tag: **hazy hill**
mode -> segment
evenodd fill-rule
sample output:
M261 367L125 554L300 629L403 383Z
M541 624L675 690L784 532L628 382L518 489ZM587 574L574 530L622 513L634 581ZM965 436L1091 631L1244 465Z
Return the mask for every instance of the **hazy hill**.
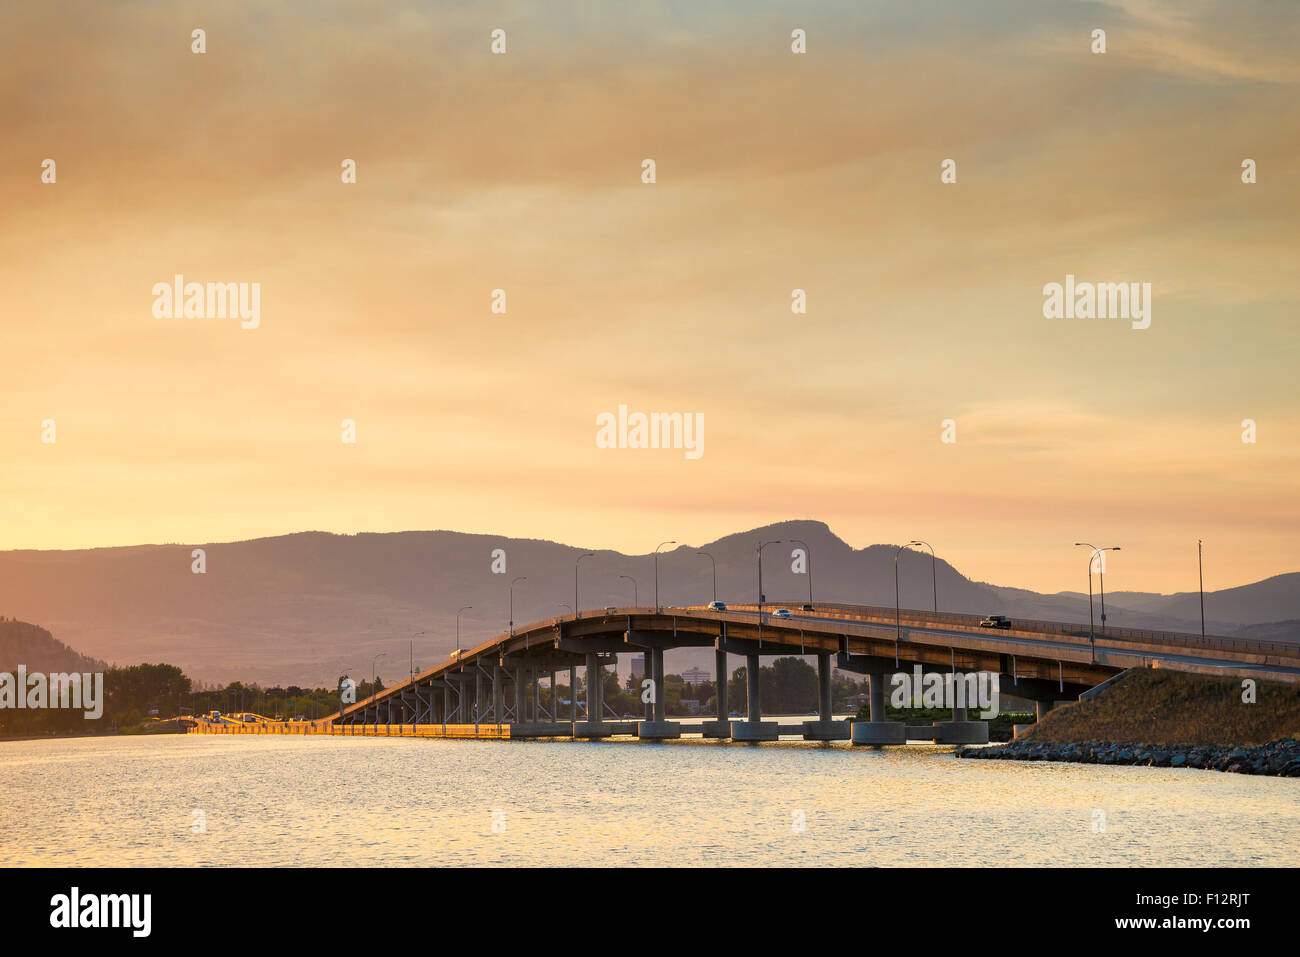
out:
M96 672L105 670L105 663L87 657L78 653L53 637L48 630L26 622L0 618L0 671L14 672L19 665L25 665L29 673L35 672L46 673Z
M231 543L138 546L70 551L14 551L0 553L0 614L38 622L81 652L121 663L164 661L180 665L195 679L331 684L342 669L368 675L375 654L379 673L390 680L408 673L408 638L416 631L416 667L429 667L453 648L456 608L472 605L461 617L462 643L472 645L507 627L510 580L527 576L514 590L516 624L564 613L560 602L573 603L574 560L586 550L550 542L440 531L345 535L311 532ZM819 522L797 520L743 532L709 543L665 549L659 559L662 603L699 603L712 598L709 551L717 560L718 597L732 601L753 601L756 595L755 544L758 539L803 539L811 548L815 600L894 603L894 545L877 545L855 550ZM940 558L936 566L940 609L1087 622L1087 595L1046 595L970 581ZM1294 574L1207 596L1211 631L1230 632L1239 627L1300 617L1300 576ZM585 608L633 602L633 586L619 575L635 577L641 605L654 604L653 557L599 550L580 565L581 604ZM1143 599L1141 610L1127 611L1121 593L1106 599L1112 626L1199 628L1199 610L1188 617L1184 595L1164 596L1164 607ZM770 601L806 600L809 579L791 572L790 544L764 551L764 587ZM929 608L932 602L930 556L907 550L899 560L903 607ZM207 574L191 573L191 550L206 549ZM492 550L506 550L506 574L491 572ZM680 666L712 659L685 652Z

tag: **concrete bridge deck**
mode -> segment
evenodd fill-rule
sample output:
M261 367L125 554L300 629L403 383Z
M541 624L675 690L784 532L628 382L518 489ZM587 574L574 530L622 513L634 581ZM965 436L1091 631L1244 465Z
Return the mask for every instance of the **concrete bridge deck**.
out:
M505 633L325 719L331 732L356 733L354 728L424 728L492 726L516 729L508 737L568 736L590 740L631 733L648 740L672 739L689 732L681 722L665 720L663 651L680 647L712 647L719 681L716 717L700 725L704 736L745 741L775 740L792 727L763 719L758 680L761 656L813 655L818 659L819 717L802 723L802 735L809 740L851 740L864 744L901 744L919 732L883 718L885 675L919 666L925 672L992 672L999 675L999 692L1037 701L1040 716L1061 699L1069 700L1131 667L1154 667L1300 684L1300 646L1278 642L1110 628L1091 640L1086 627L1054 622L1013 621L1007 629L980 628L977 616L860 606L827 603L810 613L778 618L770 613L777 605L765 604L762 614L751 604L714 612L705 607L615 608L556 617ZM613 713L601 699L600 671L621 653L644 653L655 694L638 722ZM872 721L850 723L831 717L830 678L832 667L868 676ZM567 672L569 688L577 688L577 668L585 668L586 702L567 701L568 714L551 714L542 703L541 687L556 687L556 675ZM747 717L733 721L727 704L728 655L744 656L748 671ZM933 727L933 740L955 743L987 741L986 723L967 720L964 711ZM454 736L427 730L423 736Z

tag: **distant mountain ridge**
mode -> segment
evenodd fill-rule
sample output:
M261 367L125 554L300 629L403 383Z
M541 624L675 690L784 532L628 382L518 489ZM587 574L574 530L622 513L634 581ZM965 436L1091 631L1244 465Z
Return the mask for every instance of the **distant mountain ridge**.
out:
M542 540L442 531L346 534L307 532L229 543L135 546L79 550L0 552L0 613L40 624L81 653L121 663L170 661L197 679L331 684L341 671L368 675L372 667L388 679L404 677L410 666L410 639L413 634L415 667L431 667L454 647L456 609L471 605L460 617L462 645L473 645L508 627L510 580L527 576L514 590L514 621L524 623L568 612L560 603L573 604L574 564L579 555L594 551L579 567L580 603L585 608L632 604L634 576L641 605L654 604L653 556L584 549ZM704 603L712 598L711 553L716 560L719 599L752 602L756 592L755 541L781 539L787 544L764 550L764 589L770 601L806 601L809 577L791 572L791 539L801 539L811 548L814 600L894 604L894 544L853 549L819 521L788 521L661 553L659 590L662 604ZM1068 592L1053 595L971 581L939 557L935 566L940 610L1078 622L1087 622L1087 596ZM1300 572L1206 595L1207 630L1221 634L1264 628L1273 637L1300 637L1293 625L1300 620ZM1117 592L1105 597L1111 626L1199 631L1199 596ZM902 606L928 609L932 602L930 555L904 550L899 561ZM205 549L206 573L191 573L192 549ZM494 549L505 550L505 573L493 573Z
M25 666L28 672L46 674L84 672L95 673L106 669L106 663L82 655L55 638L45 629L24 621L0 618L0 672L15 672L20 665Z

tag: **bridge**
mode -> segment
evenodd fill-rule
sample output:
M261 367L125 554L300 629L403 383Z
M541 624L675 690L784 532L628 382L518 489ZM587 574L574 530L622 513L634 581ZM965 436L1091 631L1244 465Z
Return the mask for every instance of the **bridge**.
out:
M791 733L816 741L848 740L863 745L901 744L918 738L941 743L982 743L988 740L987 722L968 720L966 709L954 709L953 720L922 729L885 719L885 675L920 667L924 673L991 672L998 675L999 692L1035 701L1039 719L1059 701L1072 699L1130 668L1142 667L1300 683L1300 646L1283 642L1115 628L1091 636L1087 626L1013 619L1003 628L981 627L978 616L844 604L817 604L814 610L779 618L769 603L712 610L706 606L608 608L557 617L505 632L430 669L345 708L316 724L326 733L482 737L599 739L631 734L644 740L673 739L685 733L738 741L770 741ZM763 720L758 671L762 656L816 656L819 685L818 717L793 725ZM683 647L713 648L717 680L716 715L695 725L666 720L663 651ZM619 653L643 653L655 691L641 719L628 721L602 701L601 668L615 664ZM867 676L871 720L851 722L832 718L831 668ZM727 698L730 654L744 658L747 670L746 716L732 721ZM562 704L555 693L546 708L541 693L543 679L555 690L557 673L567 672L571 700ZM578 702L577 669L584 668L585 702Z

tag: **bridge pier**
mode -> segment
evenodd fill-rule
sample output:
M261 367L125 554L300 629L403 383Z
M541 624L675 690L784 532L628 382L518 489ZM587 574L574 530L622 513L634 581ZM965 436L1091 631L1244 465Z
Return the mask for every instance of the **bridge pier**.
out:
M855 745L901 745L907 742L907 730L904 724L887 720L885 706L884 681L885 675L883 671L878 670L867 674L868 690L871 721L866 722L856 721L851 724L851 742Z
M727 651L715 650L716 702L716 721L702 723L702 735L706 738L728 739L731 733L728 703L728 694Z
M823 741L846 740L850 738L850 722L833 720L833 699L831 657L828 653L818 653L819 703L819 720L803 722L805 740L816 740Z
M571 723L576 725L578 718L578 711L576 681L576 667L570 665L569 672L569 680L571 703Z
M588 652L586 656L586 674L587 720L583 722L574 722L573 737L578 738L596 739L610 736L613 732L612 728L600 719L602 714L599 659L596 653Z
M652 720L639 722L637 732L639 737L644 740L658 740L679 738L681 733L679 722L670 722L666 720L666 710L663 651L661 647L647 648L646 657L648 663L652 663L653 673Z
M774 741L779 738L779 725L775 722L762 722L761 717L761 705L759 691L760 661L758 654L753 653L746 655L747 703L748 720L743 721L731 721L731 736L733 740L751 742Z

